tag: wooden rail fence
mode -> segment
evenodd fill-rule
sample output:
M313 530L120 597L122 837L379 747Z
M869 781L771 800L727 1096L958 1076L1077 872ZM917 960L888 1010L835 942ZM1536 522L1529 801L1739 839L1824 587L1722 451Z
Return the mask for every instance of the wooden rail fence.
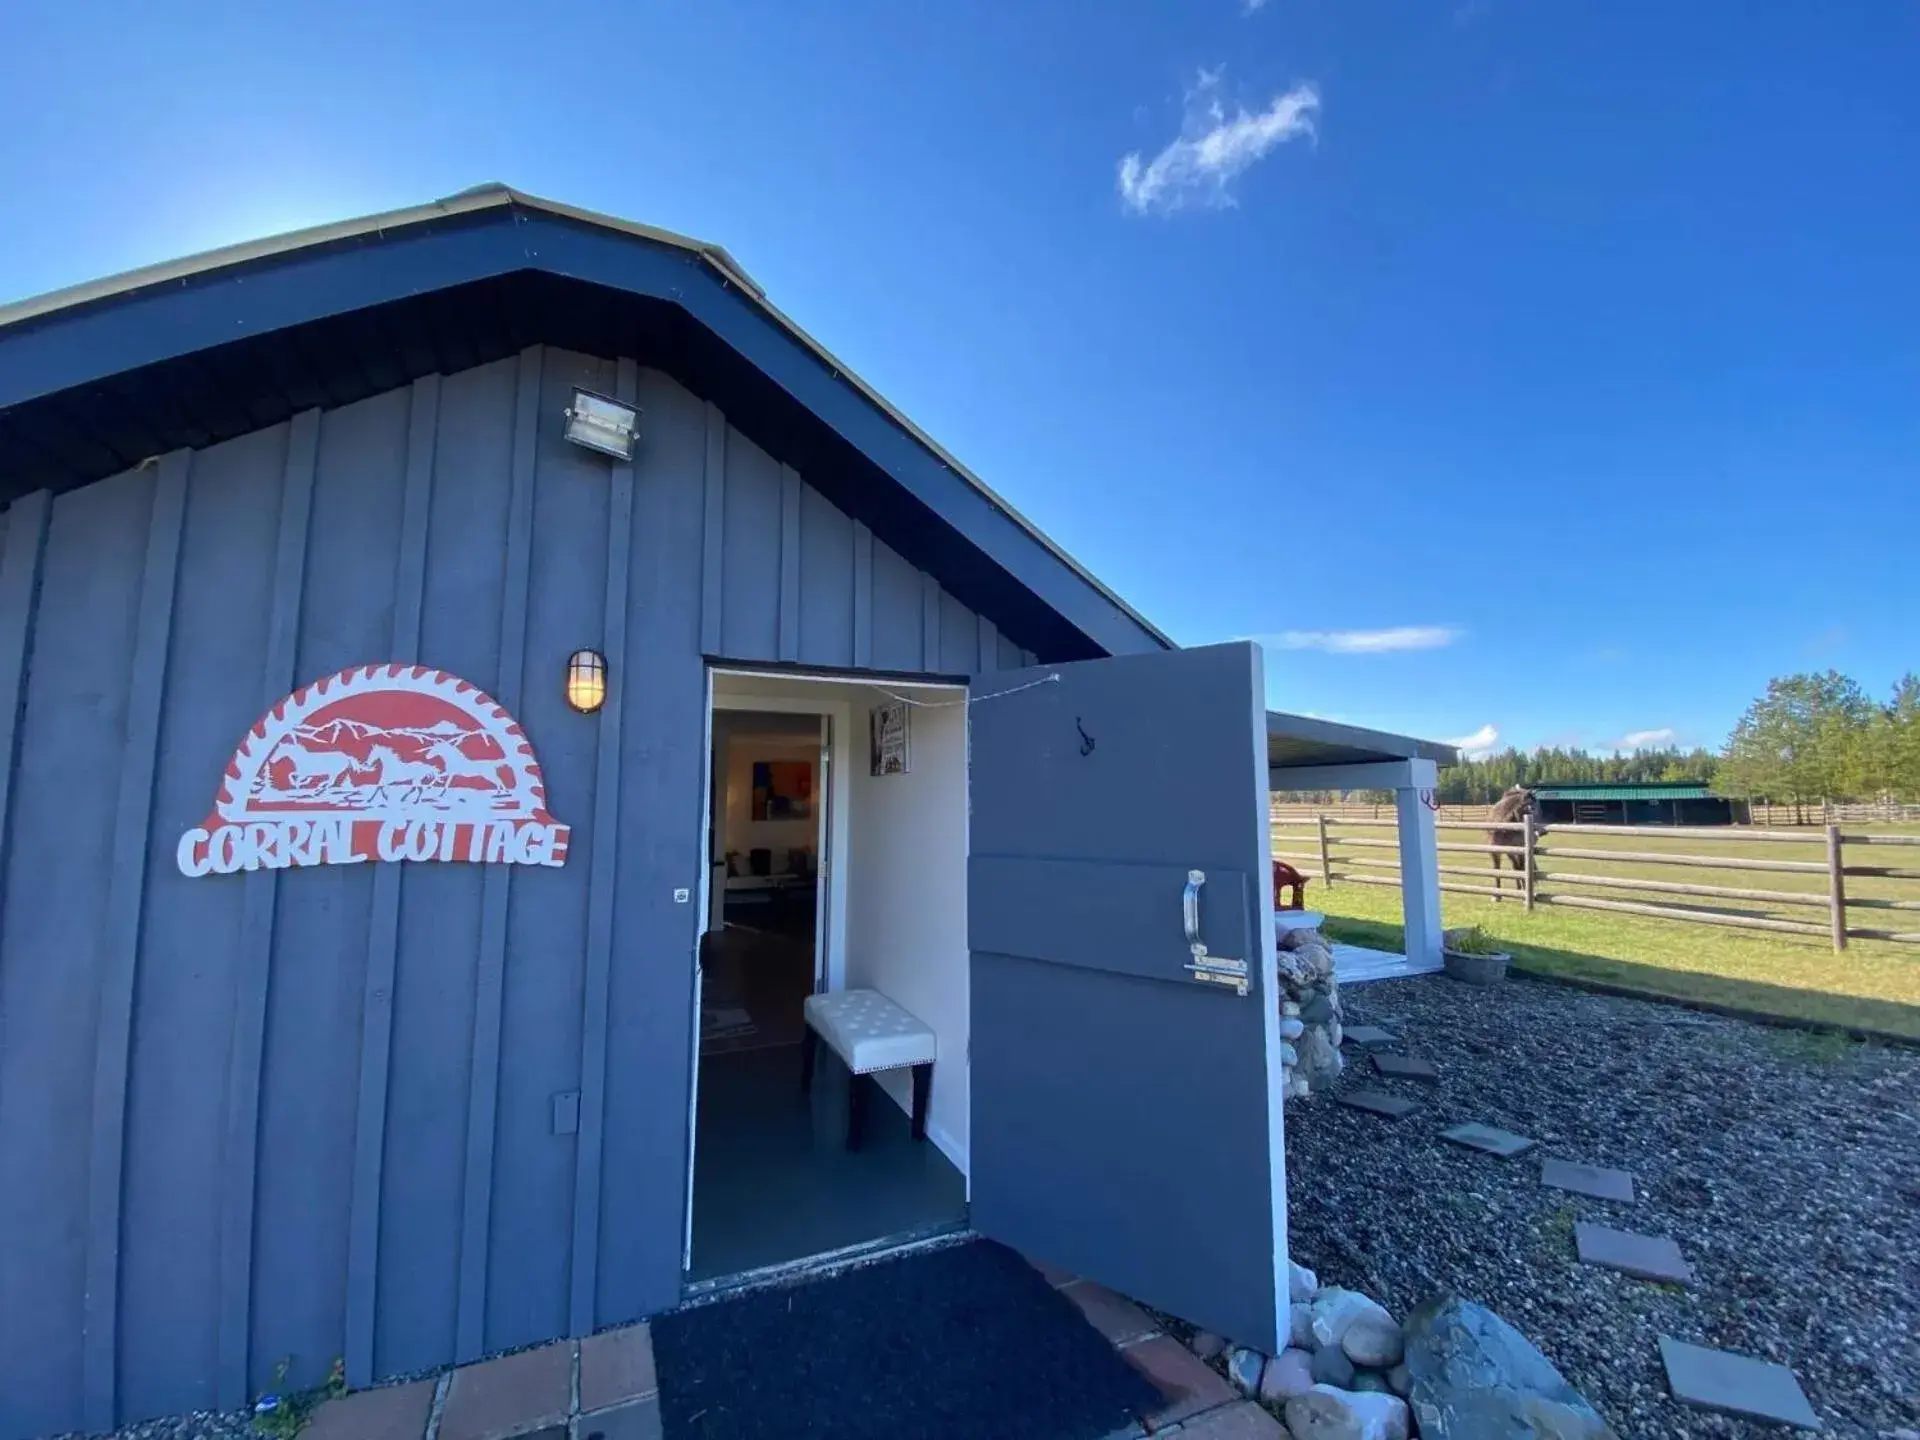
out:
M1836 821L1817 831L1735 827L1702 828L1587 824L1536 825L1534 817L1492 828L1481 818L1449 819L1436 818L1439 890L1515 901L1528 910L1544 905L1639 915L1708 925L1827 937L1838 952L1853 938L1920 945L1920 888L1911 895L1849 894L1849 879L1920 883L1920 852L1908 863L1859 863L1861 848L1891 862L1909 859L1900 847L1920 848L1920 835L1848 833ZM1323 811L1300 815L1274 807L1275 857L1318 874L1322 882L1400 886L1398 839L1351 832L1392 826L1392 811L1385 819ZM1827 881L1822 891L1704 883L1613 874L1562 865L1566 861L1821 876ZM1751 843L1760 852L1748 855L1703 855L1652 849L1617 850L1580 842L1586 836ZM1778 858L1764 853L1769 845L1821 843L1826 854L1821 860ZM1789 909L1786 916L1679 903L1697 899ZM1896 911L1883 926L1853 923L1858 911ZM1489 857L1488 868L1448 863L1457 854ZM1280 848L1305 826L1314 848ZM1649 898L1625 899L1582 893L1596 888ZM1826 911L1824 918L1791 915L1795 908ZM1447 838L1459 831L1479 832L1474 840ZM1395 852L1391 859L1372 854L1383 849Z

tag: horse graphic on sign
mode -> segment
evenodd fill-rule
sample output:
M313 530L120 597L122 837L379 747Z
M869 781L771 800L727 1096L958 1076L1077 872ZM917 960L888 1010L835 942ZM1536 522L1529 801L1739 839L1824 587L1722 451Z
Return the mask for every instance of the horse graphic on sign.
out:
M547 813L544 781L527 736L503 707L465 680L427 667L390 664L353 667L297 690L269 711L243 738L226 768L210 817L180 837L178 867L189 876L326 864L431 860L562 865L571 832Z

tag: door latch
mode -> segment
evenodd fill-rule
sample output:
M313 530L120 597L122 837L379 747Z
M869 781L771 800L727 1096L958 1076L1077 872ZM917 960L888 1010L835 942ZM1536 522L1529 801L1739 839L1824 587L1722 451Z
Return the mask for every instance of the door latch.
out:
M1245 960L1211 956L1200 936L1200 892L1206 881L1205 871L1194 869L1189 871L1182 898L1183 925L1192 960L1183 967L1198 981L1233 988L1238 996L1245 998L1249 992L1247 964Z

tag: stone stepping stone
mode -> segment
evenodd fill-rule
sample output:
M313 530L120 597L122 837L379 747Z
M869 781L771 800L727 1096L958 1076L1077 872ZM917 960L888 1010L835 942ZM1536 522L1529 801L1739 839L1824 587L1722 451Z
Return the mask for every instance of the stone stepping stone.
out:
M1734 1353L1690 1344L1661 1336L1658 1343L1673 1397L1693 1406L1813 1429L1819 1428L1821 1423L1792 1371L1783 1366Z
M1408 1100L1402 1097L1378 1091L1361 1089L1344 1093L1337 1097L1339 1103L1392 1119L1398 1119L1419 1108L1418 1102Z
M1687 1285L1693 1284L1694 1274L1675 1241L1669 1238L1642 1235L1585 1222L1575 1222L1576 1251L1581 1262L1616 1269L1638 1278Z
M1398 1038L1391 1033L1377 1026L1365 1024L1346 1026L1343 1031L1343 1040L1362 1047L1395 1043Z
M1536 1142L1529 1138L1491 1126L1474 1122L1454 1126L1441 1132L1443 1138L1458 1144L1504 1158L1510 1158L1532 1148Z
M1550 1158L1543 1160L1540 1180L1543 1185L1583 1194L1602 1199L1633 1203L1636 1198L1634 1177L1631 1172L1570 1162Z
M1384 1076L1395 1078L1437 1083L1439 1078L1436 1068L1429 1062L1423 1059L1384 1051L1373 1051L1371 1057L1375 1069Z

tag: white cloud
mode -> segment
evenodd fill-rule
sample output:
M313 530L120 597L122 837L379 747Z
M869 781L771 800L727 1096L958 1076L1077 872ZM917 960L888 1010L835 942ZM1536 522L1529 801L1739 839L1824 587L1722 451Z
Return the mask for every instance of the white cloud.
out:
M1264 8L1268 0L1242 0L1242 15L1251 15Z
M1450 738L1442 742L1462 752L1464 757L1470 759L1481 759L1491 754L1499 745L1500 731L1496 725L1489 722L1467 736Z
M1239 104L1229 113L1219 94L1224 67L1201 71L1187 98L1187 110L1180 135L1147 161L1139 152L1128 152L1118 164L1118 187L1126 208L1141 214L1169 214L1193 204L1217 207L1233 205L1232 181L1275 148L1288 140L1315 134L1313 119L1321 104L1317 87L1305 81L1274 97L1264 109L1252 113Z
M1412 625L1369 630L1341 630L1323 631L1291 630L1260 638L1263 643L1284 650L1317 650L1335 654L1367 654L1443 648L1453 643L1463 633L1456 627L1441 625Z
M1603 747L1617 751L1631 751L1666 747L1674 743L1677 734L1671 726L1629 732L1615 740L1605 742Z

